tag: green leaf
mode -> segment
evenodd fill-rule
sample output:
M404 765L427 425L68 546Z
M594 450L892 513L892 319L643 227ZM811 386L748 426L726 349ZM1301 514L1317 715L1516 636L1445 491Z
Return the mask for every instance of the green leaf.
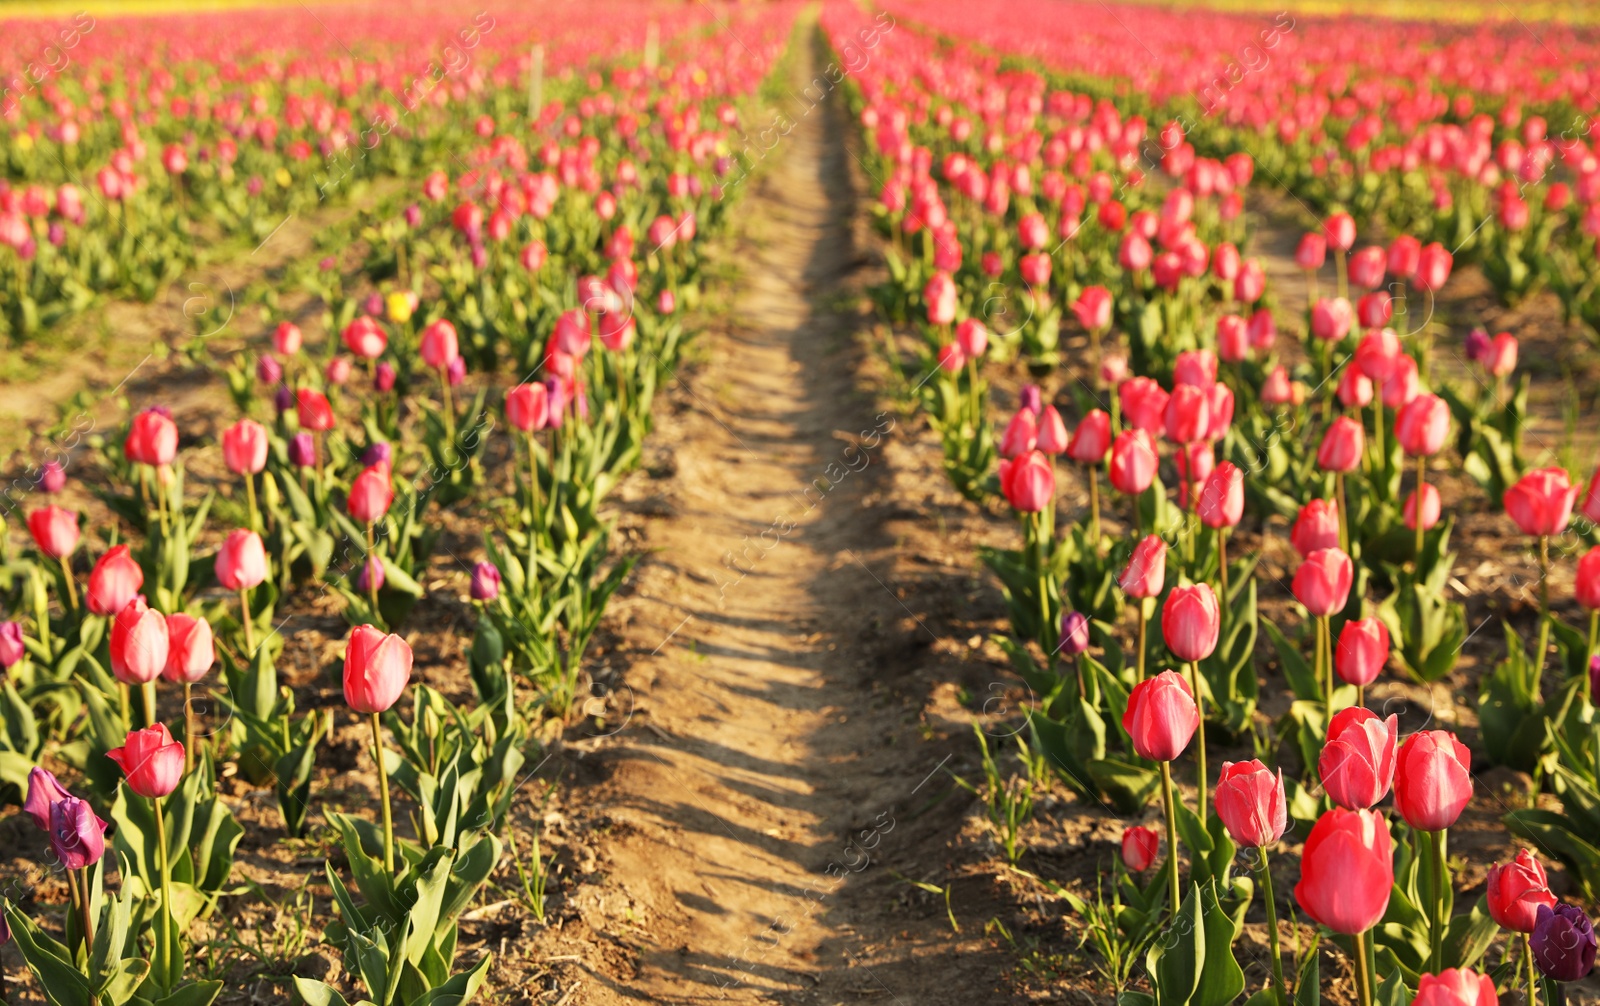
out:
M1238 997L1244 989L1245 981L1243 972L1234 956L1232 944L1237 932L1237 926L1219 902L1214 880L1201 889L1204 929L1204 957L1198 993L1192 1001L1202 1006L1224 1006Z
M1171 923L1147 953L1146 966L1155 987L1157 1006L1183 1006L1191 1001L1199 987L1205 942L1204 913L1198 885L1191 885L1190 892L1184 899Z

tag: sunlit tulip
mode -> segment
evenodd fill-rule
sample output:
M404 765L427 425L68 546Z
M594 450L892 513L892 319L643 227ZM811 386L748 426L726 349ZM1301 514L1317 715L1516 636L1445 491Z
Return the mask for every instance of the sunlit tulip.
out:
M1570 484L1566 470L1559 466L1530 471L1503 493L1503 504L1506 512L1525 534L1536 537L1560 535L1566 529L1579 489Z
M166 618L160 613L149 609L142 596L136 596L115 616L110 633L109 648L111 670L119 681L132 685L141 685L156 680L163 672L168 661L170 642Z
M1494 981L1490 976L1467 969L1457 969L1451 968L1436 974L1424 974L1420 976L1415 999L1411 1006L1498 1006L1499 1000Z
M1290 538L1292 546L1303 558L1320 549L1337 548L1340 544L1339 512L1336 504L1333 500L1314 499L1302 506L1292 527Z
M1301 878L1294 890L1296 901L1311 919L1341 934L1359 934L1373 927L1387 909L1393 884L1392 841L1388 821L1373 811L1335 808L1322 815L1312 828L1301 855Z
M1117 578L1118 585L1129 597L1138 599L1159 596L1163 589L1165 580L1166 544L1158 535L1148 535L1136 545L1128 563Z
M1359 467L1365 446L1364 429L1361 423L1348 417L1338 417L1329 427L1325 433L1317 454L1317 465L1325 471L1350 472Z
M217 554L215 561L215 571L218 583L226 589L235 592L255 587L265 580L268 572L266 552L259 535L251 530L233 530L225 539Z
M92 613L105 616L114 616L124 608L138 592L144 581L144 574L138 563L131 558L129 545L117 545L106 552L96 564L89 577L86 595L88 608Z
M1450 427L1450 414L1448 405L1442 398L1429 394L1419 394L1403 406L1396 416L1395 431L1398 440L1408 455L1418 457L1433 455L1441 449Z
M1220 631L1220 611L1216 595L1209 584L1200 584L1175 587L1164 602L1161 621L1164 639L1168 649L1179 660L1187 662L1207 659L1215 649Z
M148 409L135 415L124 443L124 453L128 461L158 467L170 464L175 458L178 442L178 429L169 414L157 409Z
M1490 867L1486 883L1486 894L1490 915L1501 927L1513 932L1530 934L1535 930L1539 906L1553 907L1557 902L1549 887L1544 867L1529 849L1521 849L1510 862Z
M1315 617L1329 616L1344 608L1352 585L1353 571L1350 557L1334 546L1312 551L1295 571L1292 586L1294 597Z
M157 723L153 726L128 733L124 746L107 752L107 756L119 765L125 773L129 789L141 796L152 799L164 798L177 788L184 771L184 746L174 739L164 724Z
M1122 860L1126 868L1133 873L1142 873L1152 865L1159 853L1159 832L1154 828L1142 826L1133 826L1124 831L1120 844Z
M1387 662L1390 648L1389 632L1381 619L1373 618L1347 620L1340 634L1334 657L1334 667L1341 680L1349 684L1364 687L1376 680Z
M1237 845L1258 848L1274 845L1282 837L1287 825L1287 803L1281 769L1276 774L1257 760L1242 763L1224 762L1213 799L1217 815L1223 822L1230 836Z
M1156 474L1157 458L1149 436L1144 430L1135 429L1125 431L1117 436L1112 446L1109 473L1110 482L1117 491L1132 496L1139 495L1149 488Z
M27 521L30 532L36 545L42 554L53 559L61 559L75 552L80 536L77 513L51 505L34 510L28 516Z
M1394 784L1396 809L1411 827L1424 831L1441 831L1454 824L1471 799L1473 789L1470 752L1453 734L1441 729L1414 733L1401 745L1397 757Z
M1042 511L1054 496L1055 487L1053 467L1045 455L1035 450L1030 450L1014 460L1002 460L999 467L999 480L1002 491L1009 503L1020 512L1031 513Z
M247 476L264 470L269 447L267 430L252 419L241 419L225 430L222 435L222 447L225 464L234 474Z
M1170 762L1183 752L1193 737L1199 722L1199 714L1189 683L1176 672L1169 670L1136 684L1130 693L1122 722L1139 757L1158 762Z

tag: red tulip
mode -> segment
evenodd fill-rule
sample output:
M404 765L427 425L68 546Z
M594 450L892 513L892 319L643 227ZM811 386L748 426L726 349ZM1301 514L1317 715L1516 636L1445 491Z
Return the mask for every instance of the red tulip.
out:
M347 500L347 508L352 518L361 524L373 524L384 517L394 498L391 476L388 466L380 463L366 468L352 481Z
M1375 245L1366 247L1352 254L1349 260L1349 277L1351 282L1359 286L1375 288L1382 284L1387 265L1387 258L1384 248Z
M1087 464L1095 464L1103 462L1110 447L1110 422L1109 415L1101 409L1094 409L1084 416L1069 442L1067 452L1074 460Z
M1164 587L1166 550L1165 542L1158 535L1148 535L1136 545L1129 562L1118 578L1118 585L1130 598L1143 598L1159 596Z
M524 432L532 432L542 429L547 425L549 417L548 389L541 383L523 383L508 389L506 393L505 405L508 422L515 428Z
M1125 830L1121 840L1121 852L1123 863L1130 872L1140 873L1149 868L1157 857L1159 850L1159 833L1155 828L1143 826L1134 826Z
M1068 445L1068 437L1064 423L1057 409L1052 405L1046 405L1040 414L1037 425L1037 449L1051 456L1063 453Z
M1424 531L1432 529L1438 521L1442 512L1440 495L1436 485L1425 483L1421 488L1421 522ZM1418 523L1418 492L1414 491L1407 495L1403 509L1405 527L1415 530Z
M296 404L298 421L302 429L315 432L320 432L332 429L335 423L331 406L325 395L311 388L300 388L296 393Z
M1019 409L1007 425L1002 435L999 447L1001 458L1012 459L1035 449L1037 438L1037 425L1034 413L1026 409Z
M154 726L128 732L124 746L107 752L107 756L117 763L124 771L130 789L138 795L153 799L164 798L176 789L184 770L184 746L174 739L164 724L158 723Z
M1257 259L1252 258L1244 261L1234 281L1234 298L1245 304L1253 304L1260 300L1264 293L1265 283L1264 268Z
M954 320L957 304L957 291L953 280L947 272L939 271L934 273L924 288L923 294L927 309L928 324L936 326L950 325Z
M353 711L369 714L385 712L398 700L409 680L413 659L411 647L397 635L387 635L369 625L358 625L351 631L345 659L343 679L345 700Z
M175 457L178 441L178 429L169 415L155 409L148 409L134 416L124 444L125 457L130 461L157 467L170 464Z
M375 319L367 315L361 315L350 322L342 331L343 344L355 355L367 359L375 359L382 354L387 344L387 334Z
M1330 426L1326 432L1318 451L1317 460L1319 467L1326 471L1349 472L1359 467L1364 449L1364 428L1360 422L1348 417L1338 417Z
M454 325L446 319L439 319L428 325L422 332L419 347L419 354L424 362L431 368L438 370L446 369L459 355L457 330Z
M1218 365L1216 355L1209 350L1187 350L1179 353L1174 365L1174 385L1191 385L1208 390L1216 384Z
M1154 379L1146 377L1133 377L1121 383L1118 393L1124 419L1131 428L1155 433L1162 432L1169 395Z
M1314 337L1329 342L1338 342L1348 335L1354 322L1354 311L1348 300L1342 297L1321 298L1313 305L1311 315L1311 332Z
M975 318L968 318L956 326L956 342L965 358L975 360L982 357L987 347L989 334L982 322Z
M1045 455L1035 450L1031 450L1014 460L1001 460L999 467L999 480L1002 492L1014 508L1021 512L1032 513L1042 511L1054 496L1055 487L1053 466Z
M1440 730L1413 733L1400 748L1397 757L1394 784L1396 809L1411 827L1426 831L1441 831L1453 825L1471 799L1473 786L1470 771L1470 752L1451 732Z
M1356 367L1345 367L1342 372L1336 394L1342 406L1351 409L1363 409L1371 403L1374 395L1373 382Z
M1449 407L1444 400L1431 394L1419 394L1401 408L1396 416L1395 431L1396 437L1408 455L1413 457L1430 456L1440 450L1449 431L1450 423Z
M1101 286L1090 286L1084 288L1072 306L1080 324L1091 331L1103 332L1110 329L1113 299L1109 290Z
M1220 628L1220 612L1217 598L1209 584L1200 584L1175 587L1165 601L1162 612L1162 631L1168 650L1178 659L1184 661L1198 661L1209 657L1217 645Z
M1343 609L1347 601L1353 578L1352 560L1338 547L1328 547L1311 552L1296 571L1292 584L1294 595L1313 617L1325 617Z
M1393 300L1386 290L1376 290L1363 295L1358 301L1356 307L1356 320L1363 328L1380 330L1393 320Z
M1295 396L1293 387L1285 367L1281 365L1272 370L1263 382L1259 392L1261 403L1268 405L1292 404Z
M1178 444L1189 444L1203 439L1209 430L1210 423L1209 397L1205 389L1189 384L1178 384L1168 398L1165 413L1165 427L1167 438Z
M1537 537L1559 535L1565 530L1579 490L1570 484L1566 470L1559 467L1550 467L1529 472L1503 493L1503 504L1506 512L1525 534Z
M1423 247L1418 256L1413 282L1420 291L1438 292L1449 279L1453 265L1453 256L1442 244L1435 242Z
M1187 747L1199 724L1199 713L1188 682L1174 671L1168 670L1135 685L1130 694L1122 722L1132 741L1136 754L1145 759L1164 762L1172 761Z
M300 328L292 322L286 321L278 323L273 334L273 342L275 351L284 356L292 356L298 353L302 347L303 337Z
M1244 318L1233 315L1225 315L1218 319L1216 336L1218 353L1222 360L1229 363L1238 363L1247 358L1250 348L1247 324Z
M153 681L160 676L167 663L169 652L169 637L165 616L148 608L142 596L135 596L115 617L110 633L109 648L111 670L118 680L128 684L137 685Z
M1350 935L1362 933L1374 926L1387 909L1393 884L1392 840L1387 819L1369 810L1348 810L1336 807L1323 815L1313 827L1302 852L1301 878L1295 889L1295 898L1309 917L1337 932Z
M1403 354L1398 336L1392 329L1376 328L1364 335L1357 345L1354 356L1355 363L1362 373L1375 382L1384 382L1391 378L1399 361Z
M1336 805L1354 810L1371 808L1390 791L1395 768L1397 737L1397 717L1392 715L1384 719L1364 707L1353 706L1334 714L1328 729L1326 742L1318 761L1318 771L1325 791Z
M1497 865L1490 868L1487 879L1487 898L1490 915L1501 927L1513 932L1531 934L1534 929L1538 906L1554 907L1557 901L1549 888L1545 869L1529 849L1519 851L1510 863Z
M166 680L178 684L200 682L215 662L215 649L212 629L207 620L176 612L166 618L169 645L167 659L161 675Z
M1295 254L1295 262L1301 269L1309 272L1319 270L1326 262L1327 240L1322 234L1308 233L1301 238Z
M80 537L78 514L52 505L34 510L28 515L27 522L34 541L41 553L52 559L60 559L71 554L75 549Z
M1600 546L1588 551L1578 562L1575 579L1575 597L1582 606L1592 611L1600 610Z
M255 587L266 579L268 572L266 552L257 532L242 529L231 531L219 549L215 561L215 573L219 584L229 591L238 591Z
M1208 390L1210 417L1210 425L1204 439L1212 441L1220 441L1226 434L1232 422L1235 402L1233 394L1227 385L1219 382L1211 385Z
M1420 976L1416 995L1411 1006L1498 1006L1499 1000L1494 981L1490 976L1467 969L1449 968L1437 974L1424 974Z
M1503 332L1494 336L1487 354L1482 362L1489 373L1497 377L1507 376L1515 370L1518 361L1519 349L1518 339L1509 333Z
M1386 626L1378 617L1348 621L1341 632L1335 656L1335 669L1342 680L1349 684L1364 686L1371 684L1383 669L1389 656L1390 638Z
M1356 225L1351 215L1343 212L1337 212L1330 215L1324 222L1324 236L1328 246L1340 251L1347 251L1353 246L1356 235Z
M1337 504L1330 500L1314 499L1305 504L1301 509L1291 530L1291 544L1303 559L1319 549L1339 547L1339 521Z
M1156 474L1158 461L1149 436L1144 430L1134 429L1120 433L1112 445L1109 479L1115 490L1128 495L1137 495L1149 488Z
M1286 798L1281 769L1275 775L1256 759L1245 763L1224 762L1214 795L1214 805L1230 836L1239 846L1262 847L1274 844L1282 837L1287 825Z
M1244 504L1244 476L1241 470L1229 460L1218 463L1200 491L1196 509L1203 524L1214 529L1237 526L1241 518Z
M105 616L115 616L136 596L144 581L143 569L131 558L128 545L118 545L107 551L96 564L89 577L86 595L90 612Z
M1597 470L1591 478L1581 504L1580 511L1591 522L1600 523L1600 470Z
M1409 235L1400 235L1394 239L1387 251L1387 264L1389 273L1397 278L1408 280L1413 276L1416 270L1421 250L1421 245L1418 239Z
M1410 356L1402 354L1396 360L1392 376L1381 383L1382 402L1386 408L1399 409L1416 399L1420 393L1418 371L1416 363Z
M222 446L224 461L230 471L237 475L248 475L258 473L264 469L269 447L267 430L252 419L241 419L224 431L222 435Z

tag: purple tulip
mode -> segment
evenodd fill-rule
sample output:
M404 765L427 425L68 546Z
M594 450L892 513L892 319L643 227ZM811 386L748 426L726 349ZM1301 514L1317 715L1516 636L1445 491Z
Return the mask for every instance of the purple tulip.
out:
M362 564L357 574L356 581L357 589L365 594L380 590L384 587L386 580L385 570L381 560L376 557L371 557Z
M50 808L52 804L71 795L59 783L54 774L36 765L30 772L28 790L23 806L23 811L30 815L41 829L48 831L50 827Z
M363 305L363 312L368 315L375 317L382 317L385 313L385 304L383 296L381 294L374 292L367 297Z
M388 464L392 463L392 450L390 444L382 441L372 443L366 448L361 457L361 461L364 466L369 467L381 463Z
M1546 976L1560 982L1580 981L1593 970L1596 956L1597 942L1592 923L1580 908L1559 903L1553 909L1547 905L1538 906L1534 931L1531 936L1530 947L1535 963Z
M412 204L407 206L404 212L404 217L408 226L414 228L418 226L422 220L422 213L419 206Z
M1041 390L1037 385L1027 384L1022 387L1019 394L1019 410L1025 410L1037 414L1042 411L1042 395Z
M273 386L281 382L283 375L282 365L271 355L263 354L257 361L256 371L258 380L264 385Z
M376 366L374 374L374 388L380 392L388 392L394 389L397 373L395 368L389 361L380 361Z
M107 824L97 817L88 803L75 797L67 796L51 804L49 837L52 849L61 865L67 869L82 869L99 861L105 850L104 834Z
M58 493L64 488L66 481L66 473L59 463L53 461L45 464L42 470L41 479L41 488L48 493Z
M290 440L288 446L288 454L290 462L299 467L313 467L316 462L316 448L311 432L302 432L294 435Z
M491 601L498 597L501 589L501 575L497 567L485 560L476 564L472 572L470 592L473 599L480 601Z
M52 222L49 226L47 232L47 238L50 244L55 247L59 247L64 244L66 237L66 232L64 226L58 222Z
M23 637L22 627L15 621L0 622L0 666L8 669L23 659L26 653Z
M295 408L295 400L293 392L287 385L280 385L274 396L274 406L276 411L281 414Z
M1492 342L1487 332L1482 329L1474 329L1466 336L1464 344L1464 353L1467 359L1474 362L1480 362L1491 352Z
M1081 612L1069 611L1062 617L1060 652L1067 656L1075 656L1086 651L1090 645L1089 619Z

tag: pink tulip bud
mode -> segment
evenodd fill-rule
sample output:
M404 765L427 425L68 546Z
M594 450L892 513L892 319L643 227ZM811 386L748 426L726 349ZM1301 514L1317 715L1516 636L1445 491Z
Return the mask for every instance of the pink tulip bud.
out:
M234 474L246 476L263 471L268 451L268 435L266 429L252 419L241 419L224 431L222 435L222 446L225 463Z
M1202 584L1174 587L1163 605L1161 625L1166 646L1175 658L1184 661L1196 661L1206 659L1215 650L1220 629L1220 610L1217 598L1209 584Z
M143 571L131 557L128 545L117 545L104 554L90 573L86 594L89 611L104 616L115 616L136 596L144 580Z
M183 775L185 757L184 746L174 739L163 723L128 733L123 747L107 752L107 756L117 763L125 773L129 789L141 796L152 799L164 798L176 789Z
M1198 727L1199 719L1198 709L1188 682L1174 671L1168 670L1135 685L1130 694L1122 722L1132 741L1136 754L1151 761L1169 762L1177 758L1188 745Z
M1296 570L1292 583L1292 593L1313 617L1331 616L1345 607L1353 579L1353 568L1350 558L1338 547L1327 547L1310 553Z
M1275 774L1258 760L1242 763L1224 762L1215 792L1214 803L1217 814L1237 845L1261 848L1272 845L1281 839L1287 825L1287 803L1281 769Z
M255 531L240 529L231 532L220 547L215 560L215 572L219 584L228 590L234 592L255 587L266 579L268 572L266 552L259 536Z
M1128 564L1118 577L1118 586L1131 598L1158 597L1164 588L1165 576L1166 545L1158 535L1148 535L1136 545Z
M167 661L162 673L164 679L174 683L196 683L202 680L216 661L213 634L210 624L203 618L196 618L184 613L176 613L167 617L167 631L169 642Z
M359 625L352 630L346 652L343 677L345 700L352 710L367 714L384 712L391 707L403 692L411 674L413 655L410 646L397 635L387 635L369 625Z
M1375 681L1387 662L1390 648L1389 632L1383 622L1378 617L1347 621L1340 634L1334 660L1335 670L1345 683L1364 687Z

